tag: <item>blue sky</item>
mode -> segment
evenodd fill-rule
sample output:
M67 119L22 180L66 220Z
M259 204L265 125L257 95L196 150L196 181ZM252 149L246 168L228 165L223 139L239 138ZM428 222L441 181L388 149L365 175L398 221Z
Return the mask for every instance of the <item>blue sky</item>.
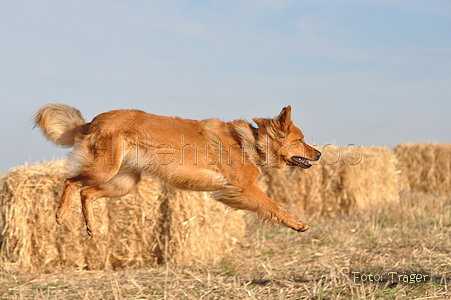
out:
M33 130L29 120L35 110L45 103L57 102L69 104L81 110L87 120L104 111L121 108L135 108L157 114L195 119L215 117L228 121L239 118L270 117L277 115L283 106L292 105L294 123L303 130L307 141L314 144L359 145L385 145L392 147L404 142L451 142L451 1L384 0L314 1L287 0L209 1L48 1L20 1L0 0L0 147L1 151L0 174L12 167L45 159L64 158L68 150L55 147L44 139L38 130Z

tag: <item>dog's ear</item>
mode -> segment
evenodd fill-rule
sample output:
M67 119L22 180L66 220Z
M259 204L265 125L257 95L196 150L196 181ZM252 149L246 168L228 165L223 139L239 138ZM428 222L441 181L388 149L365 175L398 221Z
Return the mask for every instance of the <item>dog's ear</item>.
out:
M284 107L278 116L274 118L274 121L278 122L283 129L288 129L288 127L292 124L291 115L291 106L286 106L288 107Z
M253 118L253 120L257 125L260 128L264 128L268 123L268 119L262 118Z

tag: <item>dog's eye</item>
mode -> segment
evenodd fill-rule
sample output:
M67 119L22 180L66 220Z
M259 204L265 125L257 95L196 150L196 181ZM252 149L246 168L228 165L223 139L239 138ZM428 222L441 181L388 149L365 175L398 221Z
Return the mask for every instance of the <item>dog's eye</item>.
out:
M304 141L301 137L301 139L299 139L299 142L304 143Z

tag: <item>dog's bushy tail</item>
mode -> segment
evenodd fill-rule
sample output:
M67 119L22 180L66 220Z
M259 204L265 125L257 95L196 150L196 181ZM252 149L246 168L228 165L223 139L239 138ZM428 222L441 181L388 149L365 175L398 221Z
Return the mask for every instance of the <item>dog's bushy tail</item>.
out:
M65 147L73 147L75 143L75 137L82 133L82 126L87 123L78 109L62 104L57 103L53 104L47 104L38 109L34 115L33 119L35 123L35 127L39 127L42 131L45 137L57 145Z

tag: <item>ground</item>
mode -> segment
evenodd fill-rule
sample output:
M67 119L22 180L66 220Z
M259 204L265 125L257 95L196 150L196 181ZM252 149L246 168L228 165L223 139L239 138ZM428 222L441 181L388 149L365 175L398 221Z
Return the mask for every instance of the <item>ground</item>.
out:
M310 228L307 232L299 233L277 226L268 227L251 221L247 235L238 248L216 264L204 264L200 262L191 266L176 266L169 263L158 268L93 271L79 270L63 270L49 274L18 274L0 273L0 299L252 299L451 299L451 197L426 194L405 193L401 197L400 203L380 204L361 211L327 220L312 216L308 218Z

